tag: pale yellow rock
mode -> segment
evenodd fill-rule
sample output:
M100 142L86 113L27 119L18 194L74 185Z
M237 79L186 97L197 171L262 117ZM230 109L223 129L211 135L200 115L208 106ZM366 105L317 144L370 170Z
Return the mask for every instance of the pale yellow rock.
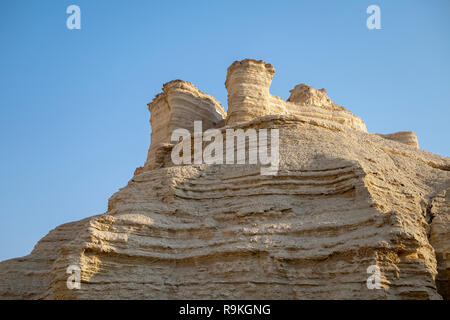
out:
M194 129L194 121L202 121L203 131L212 128L221 123L226 116L226 112L218 101L213 97L202 92L189 82L179 80L175 80L164 84L162 93L158 94L148 106L151 113L151 117L150 122L152 130L151 137L151 142L145 167L153 168L157 168L162 160L158 158L159 149L164 149L166 145L170 143L171 132L175 129L180 128L186 129L192 133Z
M264 115L271 114L271 97L269 90L275 70L273 66L260 60L246 59L242 61L235 61L228 69L225 85L228 91L228 109L227 124L232 124L238 122L245 122Z
M436 284L439 292L448 299L450 299L450 182L448 179L446 182L432 198L427 207L427 218L430 225L429 236L430 243L434 248L438 265L438 274L436 280Z
M345 299L449 299L449 231L450 159L419 149L407 139L391 139L367 132L362 120L331 101L324 91L301 85L294 87L288 102L270 95L269 90L274 68L262 61L245 60L233 64L228 71L226 87L229 91L228 117L217 101L186 82L169 83L149 106L152 114L152 144L146 165L137 169L129 184L110 197L107 213L57 227L38 243L29 256L0 262L0 299ZM280 167L277 176L261 176L259 165L192 165L174 166L170 160L170 130L179 127L191 129L194 119L203 119L210 126L223 131L229 128L276 128L280 130ZM66 269L70 264L81 267L81 290L68 290ZM376 264L381 270L381 289L369 290L367 268Z
M300 84L290 91L291 94L287 101L289 101L302 106L313 106L320 107L333 108L334 104L326 94L326 90L324 88L320 89L316 89L309 86L305 84Z
M367 131L364 122L359 118L344 108L332 102L326 94L325 89L318 90L303 84L298 85L291 91L291 95L287 101L285 101L279 97L271 95L269 91L275 69L271 64L267 64L263 61L250 59L244 59L246 60L234 62L228 69L225 85L228 91L228 113L226 121L227 125L249 121L258 117L269 115L295 115L324 120L339 123L356 130Z
M417 147L418 148L419 146L417 136L414 132L410 131L401 131L396 133L388 134L378 134L378 135L390 140L398 141L405 144Z

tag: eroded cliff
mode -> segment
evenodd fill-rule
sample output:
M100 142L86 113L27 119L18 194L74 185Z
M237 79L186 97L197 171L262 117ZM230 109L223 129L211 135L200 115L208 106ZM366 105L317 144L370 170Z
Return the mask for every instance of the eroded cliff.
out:
M169 82L149 106L151 113L152 139L147 162L136 170L129 183L110 198L107 213L57 227L38 243L29 256L0 262L0 299L177 299L196 298L225 299L433 299L449 298L450 159L418 149L416 136L411 132L386 135L368 133L363 121L331 100L324 89L318 90L302 84L295 87L287 101L271 95L269 91L275 68L262 61L247 59L230 65L225 85L228 91L228 112L212 97L200 91L190 83L182 81ZM203 129L278 129L280 162L277 175L260 175L259 164L173 165L170 154L174 144L169 140L172 129L184 128L192 132L195 119L203 121ZM82 288L70 290L66 285L68 265L80 266ZM381 272L381 289L367 288L367 267L377 265Z

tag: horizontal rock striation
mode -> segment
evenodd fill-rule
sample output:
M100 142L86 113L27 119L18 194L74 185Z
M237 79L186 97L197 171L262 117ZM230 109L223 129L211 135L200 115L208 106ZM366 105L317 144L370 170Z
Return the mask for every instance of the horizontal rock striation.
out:
M57 227L39 242L29 256L0 262L0 299L436 299L449 298L449 202L450 158L426 152L402 139L391 139L367 132L361 120L330 100L323 89L318 90L305 85L295 86L287 102L267 93L275 69L262 61L245 60L233 64L228 71L226 86L229 91L228 115L221 109L220 104L188 83L180 81L168 83L149 106L152 117L152 140L147 164L137 170L127 185L109 198L107 213ZM260 164L174 165L170 160L170 130L181 127L191 130L194 119L204 119L203 129L216 128L222 132L228 129L279 129L280 162L278 174L270 176L260 175ZM68 265L80 266L82 288L71 290L66 286ZM379 268L381 288L368 289L368 268L374 265Z
M271 65L259 60L245 59L246 60L234 62L228 69L227 78L225 84L228 91L228 115L226 121L228 125L236 123L249 121L258 117L269 115L295 115L326 120L342 124L356 130L367 131L364 122L359 118L344 108L333 103L327 95L325 89L318 90L304 84L297 85L291 92L289 99L285 101L279 97L271 95L269 92L271 82L275 72L275 68Z
M228 92L228 109L227 124L231 124L237 122L245 122L261 116L271 114L271 96L269 92L270 87L275 70L271 64L267 64L263 61L250 59L234 62L228 69L225 85Z
M213 97L198 90L194 85L189 82L179 80L175 80L164 84L162 93L158 94L148 106L151 113L151 117L150 122L152 130L151 137L151 145L149 149L148 156L145 166L151 168L155 168L159 166L158 153L160 148L164 148L167 144L170 144L170 136L172 131L179 128L186 129L192 133L194 129L194 121L201 121L205 130L217 126L226 116L226 112L218 101Z
M390 134L377 134L380 136L386 139L387 139L400 142L408 145L413 146L419 148L417 136L414 132L410 131L400 131L402 132L398 132Z

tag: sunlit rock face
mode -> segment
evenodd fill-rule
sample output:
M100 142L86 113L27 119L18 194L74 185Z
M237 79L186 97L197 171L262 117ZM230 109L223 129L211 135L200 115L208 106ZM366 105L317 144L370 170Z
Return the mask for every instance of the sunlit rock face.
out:
M217 101L188 82L178 80L167 83L150 104L152 134L150 150L145 164L137 169L128 184L110 197L106 213L56 227L40 240L29 256L0 262L0 299L6 299L377 299L449 299L450 159L418 149L417 136L411 132L383 135L368 133L362 120L331 100L324 89L316 89L303 84L296 85L287 101L270 94L270 85L276 69L263 61L247 59L231 64L225 83L228 93L228 113ZM170 155L174 145L169 136L174 129L183 128L191 132L195 120L202 120L203 129L278 129L280 162L277 175L260 175L259 164L173 165ZM67 285L67 267L77 265L81 272L80 288L70 290ZM368 289L368 268L375 265L380 269L380 289Z
M377 134L380 136L387 139L400 142L408 145L413 146L419 148L417 135L414 132L410 131L400 131L402 132L398 132L390 134Z
M157 95L152 102L148 104L151 115L150 123L152 128L151 139L151 145L149 149L148 156L145 166L151 168L156 168L160 165L159 150L165 148L170 142L171 132L179 127L193 132L194 128L194 121L202 121L203 129L207 129L212 128L219 124L223 124L226 113L221 104L213 97L200 91L190 82L179 80L174 80L163 85L163 92Z

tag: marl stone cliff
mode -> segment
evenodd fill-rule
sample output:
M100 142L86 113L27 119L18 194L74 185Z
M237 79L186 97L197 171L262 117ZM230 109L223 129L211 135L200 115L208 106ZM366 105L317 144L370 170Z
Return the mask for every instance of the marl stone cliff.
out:
M369 133L360 118L330 100L325 91L299 83L286 101L270 94L270 85L276 69L263 61L248 59L234 62L228 69L225 85L228 91L228 113L214 97L200 91L191 83L179 80L168 82L149 105L152 131L150 148L145 164L137 169L128 184L110 197L106 213L58 226L38 242L29 256L0 262L0 299L333 299L450 299L450 159L419 149L416 135L412 131L387 134ZM203 129L279 129L279 170L276 176L261 175L258 164L174 165L171 160L171 132L178 127L192 132L195 120L203 121ZM81 268L81 288L72 290L67 287L67 268L70 264ZM367 267L377 265L381 273L381 288L370 290L367 286Z

